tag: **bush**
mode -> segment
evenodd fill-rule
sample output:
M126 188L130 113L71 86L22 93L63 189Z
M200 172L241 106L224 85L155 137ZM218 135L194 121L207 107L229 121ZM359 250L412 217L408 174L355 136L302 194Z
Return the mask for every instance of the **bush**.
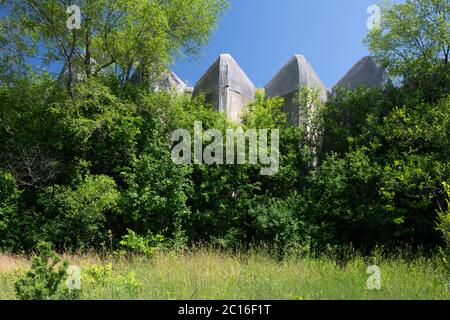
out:
M124 192L121 204L125 215L125 224L131 227L139 233L145 233L149 231L156 233L163 229L166 230L166 236L176 238L179 240L184 236L179 232L185 227L189 214L189 210L186 204L191 187L190 182L187 176L191 170L190 168L176 165L172 161L169 149L161 138L155 137L153 142L147 146L147 149L140 154L131 164L131 171L125 174L124 177L128 187Z
M119 98L113 94L110 89L98 81L93 81L79 84L76 89L76 99L68 99L52 104L49 109L54 118L58 119L53 134L59 138L54 141L50 141L52 149L61 150L71 165L75 163L77 159L82 159L88 162L90 171L96 175L107 175L119 181L121 172L128 167L134 157L136 150L137 140L140 134L141 119L136 113L136 107L134 103Z
M9 251L17 247L18 239L18 231L17 224L19 220L18 205L19 203L20 193L16 185L14 178L7 172L1 169L0 170L0 251Z
M120 195L116 188L114 180L106 176L89 176L72 188L65 186L53 186L46 189L40 197L38 202L44 212L41 232L47 240L61 248L71 249L98 248L102 241L106 241L107 231L106 224L111 217L107 215L113 214L119 199Z
M123 247L128 250L132 253L145 255L149 257L153 257L158 251L166 247L167 243L166 239L163 235L159 234L155 235L149 232L146 236L141 236L137 234L132 230L128 230L128 234L123 237L119 244Z
M401 242L407 243L415 247L422 246L429 248L439 244L439 235L434 227L435 211L443 196L440 183L449 179L450 122L449 117L450 96L444 97L437 101L427 102L410 94L406 88L398 88L387 86L385 90L360 88L352 90L339 89L321 112L322 121L324 126L324 137L318 167L310 172L307 189L305 194L308 199L304 211L314 213L310 223L322 228L321 237L325 243L352 243L357 247L363 246L369 250L376 244L394 246Z
M31 270L23 277L15 282L16 297L21 300L61 300L76 299L80 293L78 290L70 290L67 286L65 282L68 276L67 271L69 264L68 260L64 260L57 270L56 266L62 261L52 250L50 243L40 242L37 247L38 255L33 258Z
M256 208L250 210L250 214L255 220L256 237L255 239L257 242L275 246L276 248L283 249L286 247L300 243L305 234L300 234L301 230L301 223L298 216L297 216L293 205L287 201L278 199L272 199L266 203L258 205Z
M446 191L448 198L446 202L447 209L445 211L442 207L438 213L439 221L438 229L442 232L446 244L450 246L450 184L446 183L442 183Z
M83 295L82 299L98 299L103 297L104 293L109 291L113 297L113 299L122 299L122 297L135 297L140 294L139 289L143 286L136 278L136 273L132 271L125 274L117 274L121 271L113 269L113 264L109 263L105 265L90 265L83 269L82 281L83 281L85 295Z
M443 258L444 266L446 269L448 275L449 285L449 291L450 289L450 184L446 183L442 183L447 193L448 199L447 197L446 205L447 209L441 208L438 212L438 230L442 232L446 247L443 251Z

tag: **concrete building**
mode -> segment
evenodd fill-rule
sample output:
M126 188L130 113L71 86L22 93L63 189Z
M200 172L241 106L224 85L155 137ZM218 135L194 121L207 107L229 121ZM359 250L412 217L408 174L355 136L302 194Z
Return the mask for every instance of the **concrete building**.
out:
M287 114L288 122L293 125L301 125L303 121L299 106L294 100L301 88L306 87L319 90L319 96L322 101L326 101L328 96L326 88L306 58L302 55L294 55L279 71L271 81L266 85L265 90L267 97L274 97L278 96L283 97L285 101L284 110Z
M246 74L230 54L221 54L218 59L214 62L196 84L193 93L194 97L200 94L204 94L207 102L211 103L217 111L227 113L233 121L240 121L241 116L247 105L253 101L255 93L255 87Z
M156 81L154 89L156 92L169 91L174 91L181 94L189 94L188 86L173 72L168 70L161 74L160 78ZM137 84L142 83L143 75L141 71L138 68L134 73L130 80L133 84Z
M366 56L359 60L336 85L334 88L341 87L352 89L356 88L361 85L367 87L374 87L383 88L387 84L389 80L387 70L377 65L374 59L370 56Z

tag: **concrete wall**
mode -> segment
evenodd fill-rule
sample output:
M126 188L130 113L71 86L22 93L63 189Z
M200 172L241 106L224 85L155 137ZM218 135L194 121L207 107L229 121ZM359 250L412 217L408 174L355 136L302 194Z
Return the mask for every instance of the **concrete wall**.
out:
M293 101L302 87L314 88L319 90L320 99L325 102L328 95L327 90L317 74L303 55L295 55L284 65L270 82L266 85L265 89L267 97L274 97L279 96L285 99L283 110L287 113L287 119L290 124L298 126L302 125L304 121L304 116L301 114L299 106Z
M154 90L157 92L172 91L181 94L189 94L190 96L189 88L173 71L167 70L161 74L159 78L154 85ZM134 73L130 79L131 83L136 84L143 84L145 76L139 67Z
M217 111L227 113L233 121L240 122L240 116L244 111L246 106L254 99L255 91L255 87L243 70L229 54L221 54L218 59L214 62L196 84L193 92L193 96L204 94L207 101L215 107Z
M361 85L367 87L375 87L382 88L389 82L388 77L387 70L377 65L376 61L370 56L366 56L357 62L337 84L334 88L343 87L352 89L356 88Z

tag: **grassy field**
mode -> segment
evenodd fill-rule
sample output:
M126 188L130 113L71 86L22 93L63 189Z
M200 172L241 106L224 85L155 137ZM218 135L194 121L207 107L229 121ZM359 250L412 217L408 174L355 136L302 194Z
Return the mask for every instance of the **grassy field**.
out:
M74 256L67 256L71 263L82 268L82 299L239 299L284 299L293 300L328 299L449 299L450 296L442 269L437 259L416 258L412 259L396 258L363 258L355 255L348 263L337 265L332 258L311 258L276 260L264 253L230 254L209 250L199 250L185 253L159 254L151 260L143 257L102 259L94 255ZM25 258L2 255L0 259L0 299L15 299L14 282L29 266L29 261ZM368 290L366 283L369 276L366 272L368 266L375 262L381 271L381 282L382 286L380 290Z

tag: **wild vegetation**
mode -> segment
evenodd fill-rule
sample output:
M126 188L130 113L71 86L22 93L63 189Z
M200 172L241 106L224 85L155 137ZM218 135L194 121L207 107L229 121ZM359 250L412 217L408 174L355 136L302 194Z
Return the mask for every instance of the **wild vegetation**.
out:
M113 256L105 257L89 254L81 256L65 256L74 264L81 267L81 290L76 297L80 299L139 299L169 299L196 300L219 299L232 300L239 299L274 300L352 299L373 300L401 299L410 300L442 300L450 298L450 294L447 290L440 261L436 259L428 259L415 254L411 255L401 251L387 255L380 250L375 250L371 256L362 256L354 252L348 252L346 264L336 264L337 257L332 253L317 257L300 256L294 252L281 260L275 259L276 253L266 249L259 249L242 252L228 253L212 247L185 251L160 252L151 258L142 256L126 257ZM0 299L16 299L15 283L20 279L30 265L24 261L21 267L0 273ZM367 282L370 274L366 272L369 265L377 264L381 271L381 290L367 290ZM71 297L59 294L47 296L47 299L66 299ZM60 288L68 290L63 283Z
M114 252L121 257L113 266L103 262L83 270L87 288L83 288L82 298L331 298L414 298L447 299L446 283L449 261L450 107L450 80L448 16L450 11L447 0L413 0L386 8L387 16L381 29L374 30L367 38L370 50L395 75L395 82L379 88L338 89L325 105L316 101L318 111L306 113L308 126L300 128L287 124L282 98L267 99L261 92L243 115L242 128L280 129L280 171L275 176L261 176L259 165L176 165L171 158L171 133L180 127L192 131L194 121L202 121L205 130L212 128L222 130L235 126L224 114L218 113L201 97L193 98L152 90L151 77L141 86L130 84L130 73L138 69L146 71L160 70L179 52L192 53L204 44L225 6L220 0L197 0L185 11L186 1L88 1L83 9L86 15L84 29L70 32L63 27L67 19L56 20L65 10L59 1L0 1L13 15L0 18L0 61L8 61L0 69L0 250L6 253L32 253L40 242L51 243L57 252ZM366 260L376 246L393 253L406 246L427 256L404 261L402 255L377 261L385 276L383 292L365 292ZM36 69L26 73L26 56L37 53L66 65L69 71L60 80ZM0 275L1 297L12 298L15 275L10 273ZM49 294L21 289L35 285L24 278L17 286L20 298L40 298ZM191 252L186 249L198 243L241 253ZM299 87L299 108L304 108L314 93ZM109 12L116 24L90 12ZM269 254L251 252L254 246L270 247ZM129 22L139 18L144 32ZM141 260L122 258L128 254L141 255ZM346 253L353 248L362 254L351 257ZM429 45L417 48L415 39ZM50 272L41 262L41 272ZM175 28L176 21L187 22Z

